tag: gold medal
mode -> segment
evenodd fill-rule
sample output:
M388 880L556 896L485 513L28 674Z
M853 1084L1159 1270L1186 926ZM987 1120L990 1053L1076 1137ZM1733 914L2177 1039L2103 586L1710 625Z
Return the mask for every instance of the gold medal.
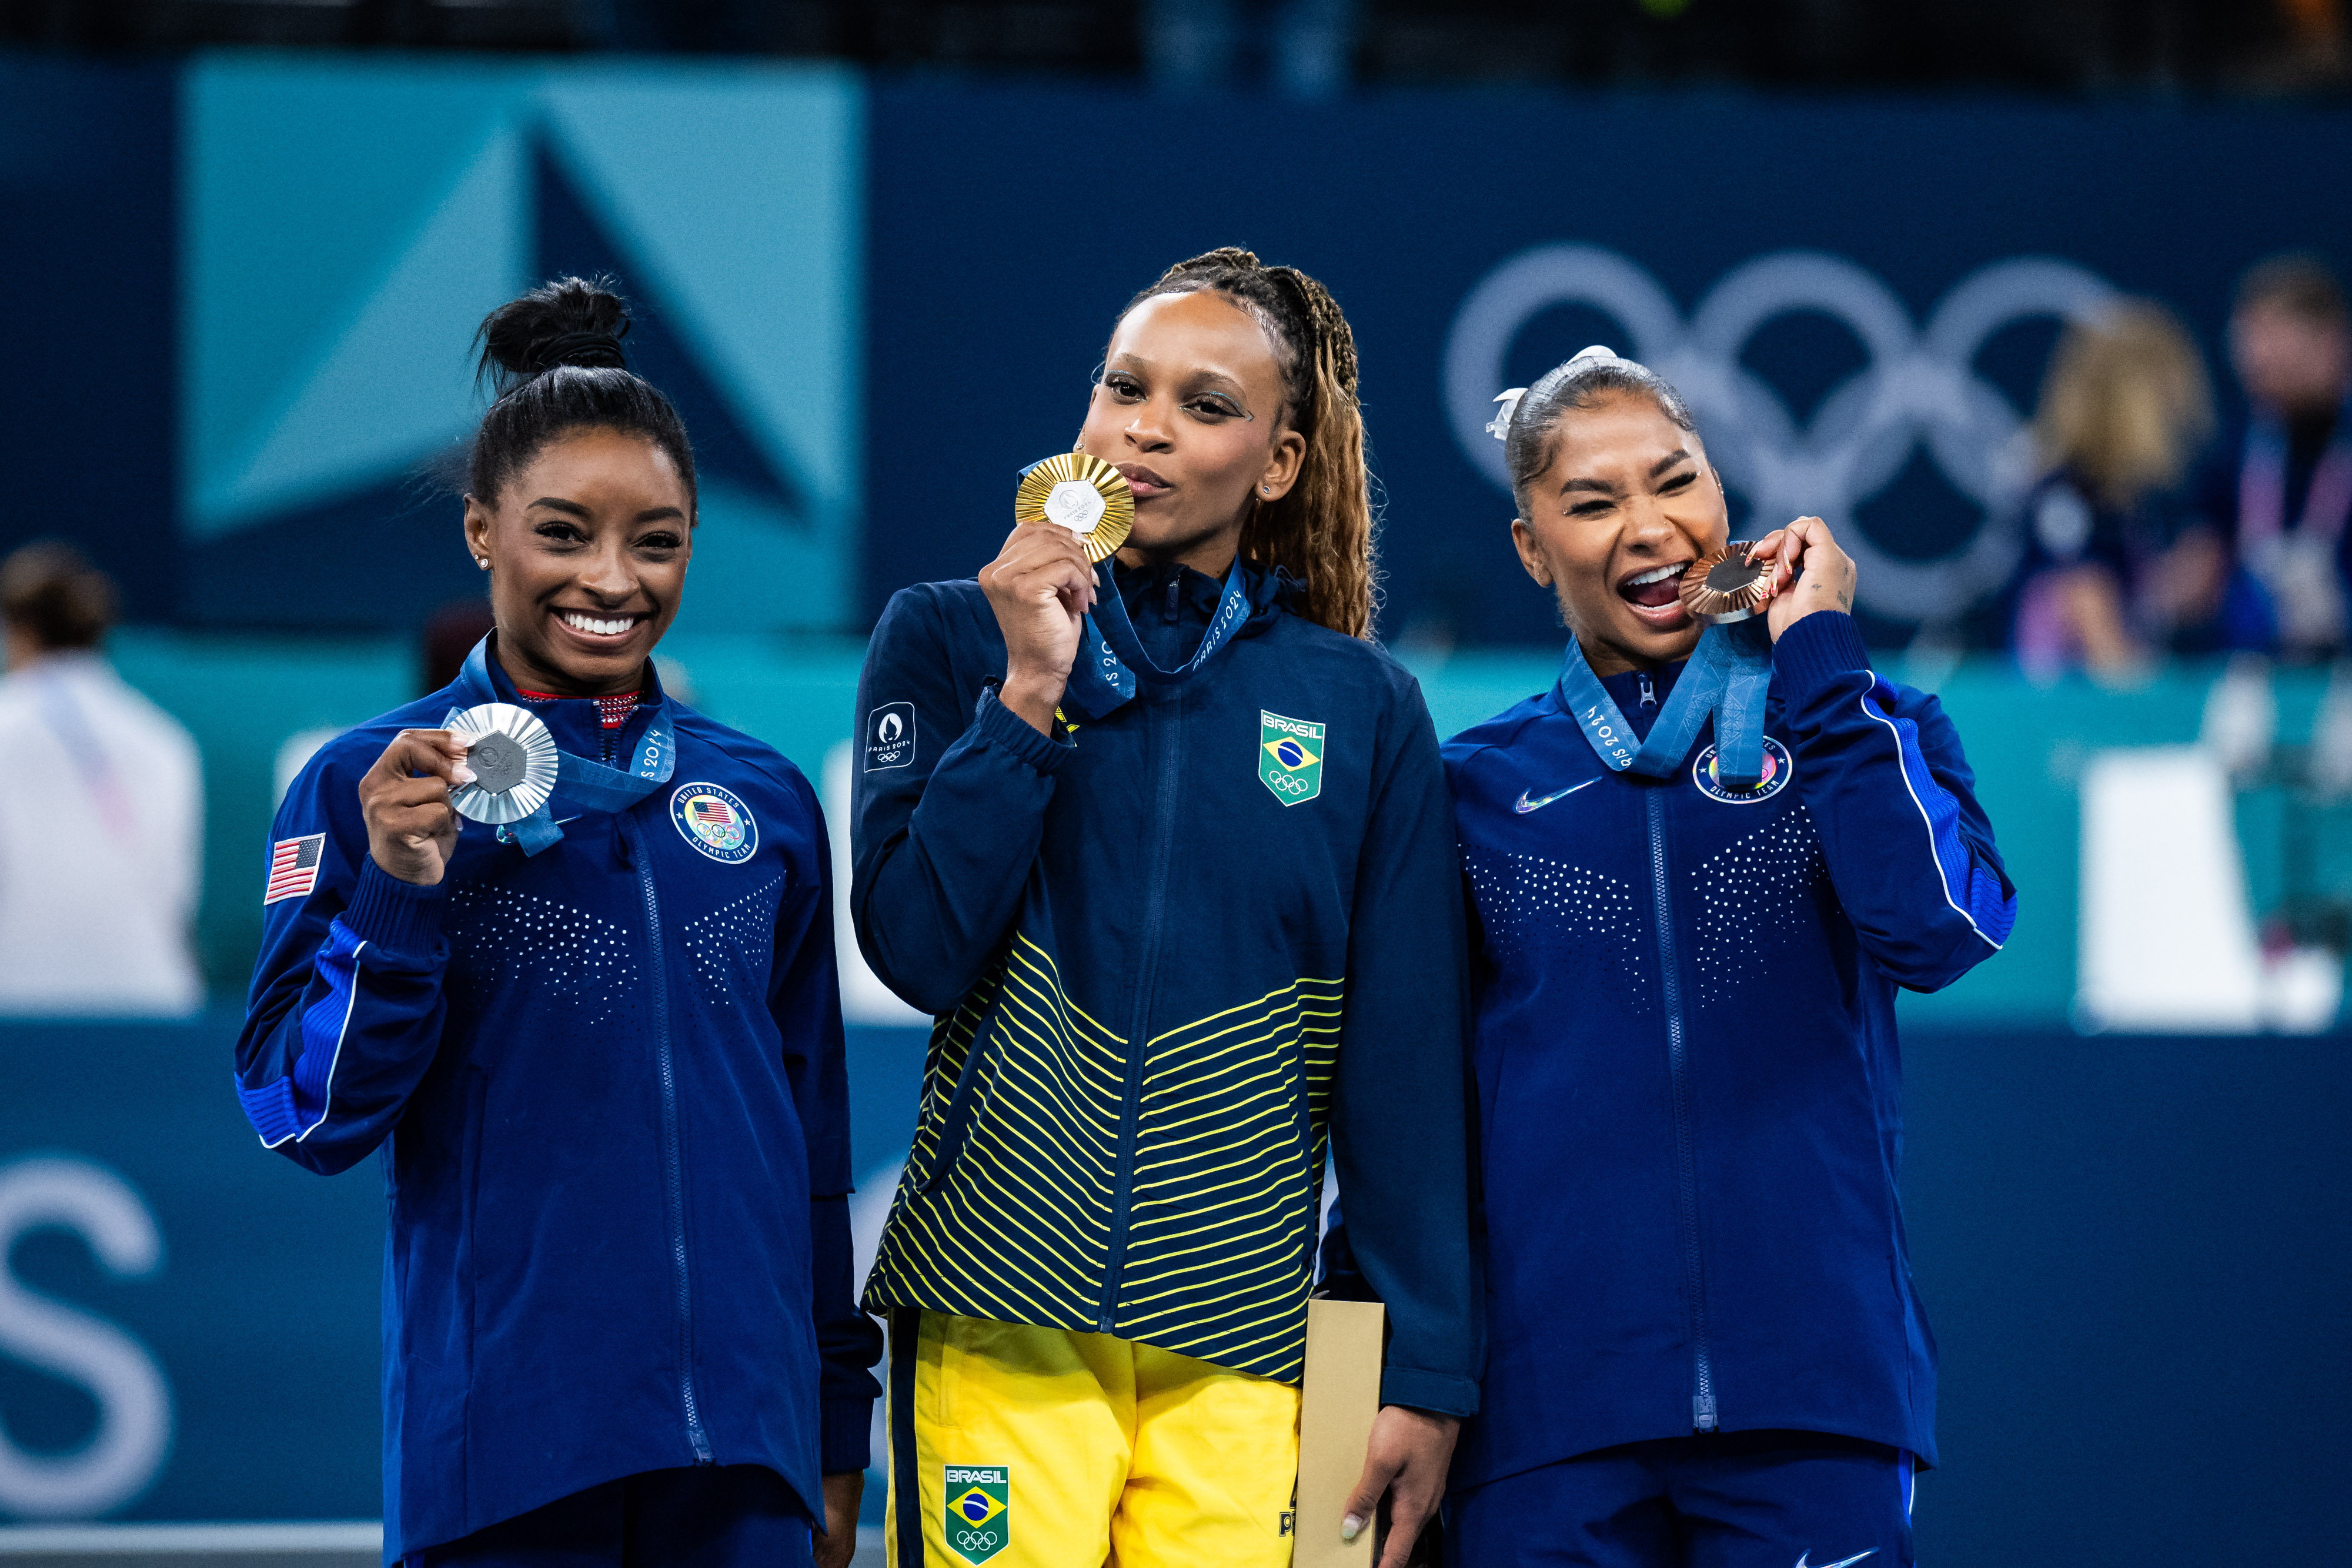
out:
M1712 624L1730 624L1751 618L1771 597L1771 564L1750 559L1750 541L1736 541L1694 563L1684 574L1679 583L1679 597L1687 612Z
M1017 523L1053 523L1081 536L1090 562L1099 562L1114 553L1129 536L1133 523L1135 500L1126 479L1116 468L1083 453L1058 454L1032 467L1022 478L1014 498Z

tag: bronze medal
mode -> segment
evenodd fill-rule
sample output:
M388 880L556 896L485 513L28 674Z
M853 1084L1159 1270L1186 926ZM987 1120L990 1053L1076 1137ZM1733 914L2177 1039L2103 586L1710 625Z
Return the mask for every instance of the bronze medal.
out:
M1713 624L1732 624L1750 618L1770 600L1772 564L1750 559L1750 541L1736 541L1694 563L1684 574L1679 584L1679 598L1689 614Z

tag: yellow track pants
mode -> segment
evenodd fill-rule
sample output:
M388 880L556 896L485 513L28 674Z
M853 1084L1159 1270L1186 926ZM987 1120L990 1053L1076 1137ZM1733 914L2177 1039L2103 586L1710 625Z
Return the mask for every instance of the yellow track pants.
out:
M1118 1338L905 1309L891 1313L887 1540L890 1568L1285 1568L1291 1563L1299 1389Z

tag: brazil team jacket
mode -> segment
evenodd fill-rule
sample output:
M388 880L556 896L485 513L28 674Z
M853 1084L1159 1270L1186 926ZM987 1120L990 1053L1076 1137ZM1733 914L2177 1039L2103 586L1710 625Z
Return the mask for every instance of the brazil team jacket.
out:
M262 953L237 1052L237 1091L264 1143L311 1170L335 1174L381 1147L391 1202L383 1319L386 1554L391 1561L623 1475L700 1463L769 1465L822 1517L820 1474L865 1468L878 1333L853 1304L845 1079L831 934L826 842L814 795L797 769L770 748L659 696L608 732L593 700L529 702L564 750L596 760L624 759L660 707L677 736L673 779L616 815L552 801L563 838L534 857L466 821L443 883L425 888L393 879L372 862L356 786L400 728L438 727L450 708L520 699L491 660L492 691L461 682L334 739L302 770L278 815Z
M861 683L854 908L863 951L894 990L935 1015L916 1136L865 1301L1118 1336L1275 1379L1298 1380L1328 1138L1365 1272L1395 1325L1383 1392L1387 1401L1456 1414L1475 1409L1483 1341L1467 1232L1464 963L1458 862L1434 733L1416 683L1382 653L1286 610L1286 583L1252 571L1252 610L1239 632L1189 674L1157 674L1132 636L1105 630L1139 685L1134 701L1048 739L996 700L1006 652L983 591L971 580L919 585L896 595L877 628ZM1216 585L1174 567L1162 570L1169 606L1193 589L1192 644Z
M1657 781L1605 768L1557 687L1458 736L1444 748L1473 902L1476 1081L1492 1346L1481 1417L1465 1427L1454 1480L1464 1486L1615 1444L1720 1429L1796 1429L1851 1436L1934 1457L1935 1346L1910 1279L1896 1182L1903 1136L1894 992L1942 988L1999 948L2015 905L1956 732L1934 698L1874 676L1850 617L1820 612L1793 623L1774 647L1763 784L1735 793L1716 781L1711 728L1674 773ZM1629 674L1604 681L1627 720L1645 735L1672 685Z

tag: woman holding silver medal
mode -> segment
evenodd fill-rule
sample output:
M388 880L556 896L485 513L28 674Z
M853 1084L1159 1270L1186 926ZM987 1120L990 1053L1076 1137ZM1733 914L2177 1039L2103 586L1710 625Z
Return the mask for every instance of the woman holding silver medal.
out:
M1894 993L1945 986L2000 948L2015 905L1955 730L1934 699L1874 674L1850 614L1855 568L1820 518L1801 518L1750 546L1729 545L1725 492L1681 397L1648 369L1591 348L1503 402L1496 423L1518 507L1512 536L1528 575L1555 594L1572 638L1558 685L1454 738L1444 749L1469 883L1479 998L1475 1047L1492 1343L1480 1415L1465 1427L1449 1500L1449 1563L1608 1568L1808 1568L1909 1563L1911 1469L1934 1457L1934 1346L1908 1275L1895 1183L1901 1123Z
M976 580L919 585L897 594L877 628L861 684L854 914L863 951L897 992L937 1017L915 1140L865 1301L890 1316L890 1555L896 1566L1287 1565L1295 1542L1354 1535L1391 1495L1395 1568L1437 1500L1458 1419L1475 1407L1481 1329L1466 1233L1460 878L1434 736L1416 684L1371 643L1371 523L1351 330L1313 278L1228 249L1179 263L1121 311L1075 449L1033 467L1018 487L1015 528ZM1326 1146L1334 1148L1364 1270L1392 1325L1369 1459L1348 1511L1309 1519L1294 1511L1302 1354Z
M623 303L603 287L565 278L495 311L483 325L483 370L499 388L473 443L463 531L489 586L497 626L450 687L338 737L308 764L279 810L265 894L265 943L237 1053L237 1093L266 1146L329 1175L382 1147L392 1199L385 1299L385 1531L389 1555L414 1564L845 1565L853 1551L879 1337L852 1301L845 1094L824 831L808 782L772 748L686 709L662 692L649 657L677 612L692 549L697 476L687 434L667 398L625 368Z

